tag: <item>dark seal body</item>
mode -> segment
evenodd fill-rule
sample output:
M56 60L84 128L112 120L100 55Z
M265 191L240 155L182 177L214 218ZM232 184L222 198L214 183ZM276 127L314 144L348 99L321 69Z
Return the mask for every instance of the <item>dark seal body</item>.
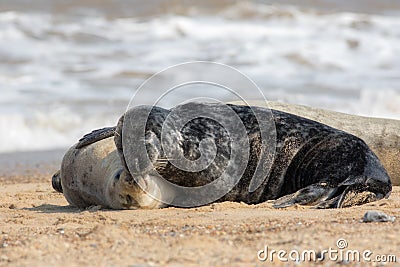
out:
M249 161L243 174L233 189L216 201L240 201L251 204L259 203L273 199L278 199L275 203L275 207L284 207L296 204L314 205L323 208L348 206L366 203L389 196L391 189L390 179L377 157L362 140L350 134L302 117L275 110L270 111L263 108L235 105L228 105L240 119L246 129L249 151ZM199 116L188 122L181 128L172 125L163 137L164 145L173 146L176 152L182 154L186 159L194 161L201 157L213 159L206 169L199 171L187 171L177 168L165 154L161 145L161 135L167 116L174 111L157 107L141 106L129 110L121 120L117 129L116 142L122 160L129 170L133 177L141 177L146 174L156 172L166 180L177 185L187 187L201 186L212 182L219 178L232 159L232 135L221 125L228 125L234 121L232 117L223 116L211 119ZM261 184L256 190L250 190L251 181L261 158L261 152L265 150L261 141L260 125L254 113L261 114L271 112L276 131L276 140L275 153L272 164ZM125 123L142 117L147 114L144 143L147 151L146 157L136 154L138 141L136 136L130 136L131 131L123 132ZM204 109L210 109L217 114L223 114L222 109L227 105L199 103L190 103L179 106L180 114L195 114ZM184 202L195 207L199 200L184 191L176 192L175 199L171 204ZM216 154L211 153L206 149L200 150L200 142L205 139L212 140L216 148ZM227 184L235 183L235 175L227 176L223 182L215 185L215 191ZM174 118L168 122L173 124Z
M100 177L106 171L100 170L90 177L92 183L98 180L103 183L105 188L96 192L109 192L104 196L96 195L96 198L104 198L109 201L89 202L81 202L80 206L108 203L107 208L160 208L168 205L190 207L202 205L217 201L235 201L254 204L273 199L275 208L287 207L295 204L310 205L320 208L337 208L362 204L388 197L391 191L391 181L384 168L376 156L362 140L350 134L311 120L284 112L257 107L202 103L188 103L169 110L158 107L140 106L128 110L120 119L117 127L97 130L83 137L78 144L73 147L74 151L84 149L88 146L101 146L100 140L113 136L117 153L112 154L112 161L119 160L121 164L102 164L101 168L107 169L110 174ZM79 190L92 193L90 188L75 187L73 193L61 180L82 182L82 178L71 169L61 168L61 175L57 174L53 177L53 186L56 190L73 196L82 194ZM91 174L95 164L89 154L79 153L79 159L70 154L64 161L63 166L72 166L81 172ZM183 169L176 165L182 160L174 156L181 155L186 160L194 163L193 168ZM264 175L256 187L252 188L253 177L260 169ZM212 192L222 191L226 188L230 189L220 197L205 202ZM211 184L210 190L195 194L187 188L197 188ZM273 144L263 143L262 129L267 131L267 137L275 136ZM244 126L245 135L242 136L226 129L240 129L239 124ZM179 126L179 114L194 118ZM265 124L259 122L256 118L267 121L274 127L265 129ZM249 158L242 172L237 170L245 158ZM211 111L214 117L201 116L203 110ZM229 115L223 112L227 106L233 112ZM274 154L266 153L272 144ZM206 167L196 170L196 164L202 164ZM91 160L89 164L80 164L86 160ZM164 150L172 150L172 156ZM244 155L233 156L239 152ZM182 188L177 189L172 184ZM97 150L102 147L93 147ZM143 128L139 125L143 122Z

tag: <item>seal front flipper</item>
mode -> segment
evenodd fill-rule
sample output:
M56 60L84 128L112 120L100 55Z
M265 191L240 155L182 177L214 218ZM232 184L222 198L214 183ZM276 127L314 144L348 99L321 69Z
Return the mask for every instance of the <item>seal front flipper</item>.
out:
M312 184L306 187L301 189L294 193L287 195L281 197L276 200L273 205L274 208L283 208L292 206L296 204L305 205L313 205L337 198L336 194L339 188L330 186L326 183L322 182L320 183Z
M79 141L75 148L79 149L83 147L94 143L107 138L112 137L114 136L116 131L116 127L108 127L104 128L95 130L90 133L83 136Z

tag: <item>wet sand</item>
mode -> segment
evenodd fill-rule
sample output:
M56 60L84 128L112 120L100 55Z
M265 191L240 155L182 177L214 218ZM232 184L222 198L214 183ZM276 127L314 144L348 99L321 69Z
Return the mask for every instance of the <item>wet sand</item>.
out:
M119 211L103 210L98 207L82 210L69 206L63 196L52 189L50 174L54 171L53 167L42 167L25 171L17 175L2 174L0 178L0 266L172 266L267 266L271 264L269 260L262 262L257 259L257 252L268 246L268 250L314 250L318 252L328 248L337 249L336 241L343 237L349 245L346 249L363 251L367 249L373 252L371 259L379 254L396 255L399 261L384 266L399 266L400 262L400 219L385 223L363 223L359 221L367 210L380 210L390 215L400 217L400 187L395 187L390 198L358 207L333 210L316 210L299 206L278 210L272 208L271 203L252 205L228 202L190 209L170 208L159 210L133 210ZM331 261L326 256L323 262L303 262L300 266L337 266L341 263L350 266L364 266L366 263ZM292 261L282 262L275 258L274 263L279 266L299 266ZM383 266L375 262L371 266Z

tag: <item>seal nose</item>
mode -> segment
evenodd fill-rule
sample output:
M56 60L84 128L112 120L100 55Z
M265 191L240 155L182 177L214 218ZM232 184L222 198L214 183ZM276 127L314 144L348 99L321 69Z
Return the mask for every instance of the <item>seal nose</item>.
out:
M53 175L52 180L52 185L53 189L60 193L63 193L62 184L61 186L61 181L60 170L58 171Z

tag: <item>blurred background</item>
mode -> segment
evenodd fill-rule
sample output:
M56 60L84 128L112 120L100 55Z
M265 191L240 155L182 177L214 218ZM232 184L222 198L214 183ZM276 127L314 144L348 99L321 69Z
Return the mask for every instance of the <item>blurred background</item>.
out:
M269 100L307 105L356 114L400 119L400 0L377 0L249 1L217 0L195 1L149 0L145 1L133 0L72 0L68 1L38 0L1 0L0 8L0 153L20 151L38 151L69 147L85 133L99 127L114 125L125 109L136 88L149 76L169 66L188 61L201 60L220 62L235 67L255 81ZM159 95L156 89L146 93Z

